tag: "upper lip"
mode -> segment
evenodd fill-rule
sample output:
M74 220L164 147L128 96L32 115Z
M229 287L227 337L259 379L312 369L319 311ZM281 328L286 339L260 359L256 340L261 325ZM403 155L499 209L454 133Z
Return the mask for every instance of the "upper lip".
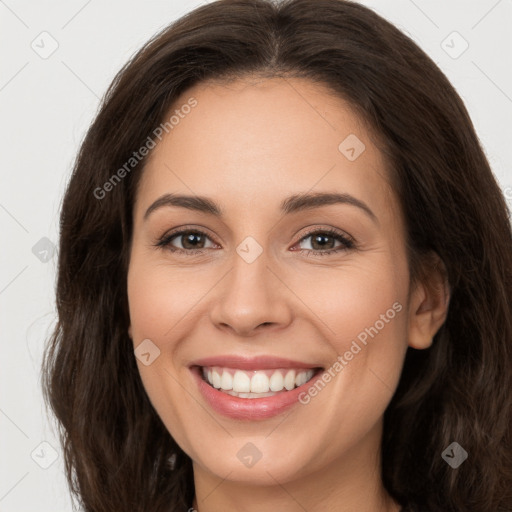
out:
M303 368L307 369L316 368L321 368L320 364L308 363L279 357L262 355L260 356L250 357L239 355L227 355L215 356L198 359L190 363L190 366L212 367L215 366L245 370L277 369L282 368Z

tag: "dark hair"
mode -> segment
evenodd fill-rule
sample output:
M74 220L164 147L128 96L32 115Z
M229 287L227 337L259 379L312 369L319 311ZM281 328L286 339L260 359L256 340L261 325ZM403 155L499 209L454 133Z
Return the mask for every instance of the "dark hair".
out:
M126 281L132 227L132 207L145 159L100 200L96 193L164 121L179 94L198 82L249 77L302 77L327 87L350 104L370 128L384 157L405 218L411 277L419 279L434 253L444 262L451 292L448 315L429 350L408 349L400 383L385 413L382 446L382 479L387 490L400 504L423 507L430 511L512 511L512 235L507 206L462 100L439 68L412 40L372 10L354 2L339 0L294 0L279 2L260 0L220 0L195 9L159 33L132 58L115 77L82 144L62 204L57 290L58 321L43 360L43 392L58 420L69 486L87 512L186 510L192 503L194 487L191 461L172 438L148 399L141 381L127 329L129 322ZM440 455L455 440L469 453L469 460L453 470ZM174 470L168 459L175 453Z

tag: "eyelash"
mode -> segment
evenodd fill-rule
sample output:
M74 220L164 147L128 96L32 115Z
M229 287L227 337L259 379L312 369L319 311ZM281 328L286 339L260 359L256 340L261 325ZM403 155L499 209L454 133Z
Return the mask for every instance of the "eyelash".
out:
M345 246L334 249L330 249L321 251L310 249L298 249L297 252L304 252L307 257L325 256L355 248L355 243L353 239L342 234L336 230L331 228L323 229L316 228L307 232L297 243L299 243L315 234L326 234L341 242ZM173 247L170 244L173 239L182 235L191 233L203 235L209 238L208 234L198 229L182 229L182 230L166 234L157 241L154 245L159 248L171 251L176 254L184 254L188 256L195 256L204 253L206 249L189 250Z

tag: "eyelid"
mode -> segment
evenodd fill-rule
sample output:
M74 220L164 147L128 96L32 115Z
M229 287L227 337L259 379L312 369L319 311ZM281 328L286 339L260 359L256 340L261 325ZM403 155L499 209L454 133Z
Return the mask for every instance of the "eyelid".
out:
M330 227L325 228L319 227L313 227L304 234L301 237L298 241L299 242L311 235L315 233L327 233L333 236L336 236L344 238L349 242L355 245L356 241L352 236L345 232L339 229Z
M195 232L206 236L212 240L215 244L220 245L211 234L207 228L201 227L197 227L193 225L184 225L172 229L166 232L161 236L157 238L156 243L157 244L160 242L176 237L178 235L182 235L188 232Z

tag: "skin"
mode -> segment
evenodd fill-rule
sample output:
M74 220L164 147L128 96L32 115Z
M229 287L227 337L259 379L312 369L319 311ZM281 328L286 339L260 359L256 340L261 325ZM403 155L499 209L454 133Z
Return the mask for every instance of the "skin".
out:
M379 470L383 415L397 385L407 347L426 349L446 317L450 291L438 270L430 270L423 282L411 283L405 249L405 227L398 200L388 182L386 163L369 132L348 104L319 85L302 79L272 79L201 83L184 92L173 108L178 108L193 96L199 102L153 149L142 176L133 211L134 229L128 274L129 332L135 347L148 338L161 352L151 365L137 364L148 396L172 436L193 461L196 495L193 507L201 512L243 510L396 512L400 509L383 488ZM205 403L187 366L198 358L223 354L270 355L299 360L329 369L364 329L374 325L397 302L403 307L307 405L300 404L270 419L244 422L219 415ZM290 195L311 192L345 192L366 203L376 216L376 222L360 208L349 204L334 204L284 215L278 210L282 200ZM171 205L156 209L143 221L144 212L164 193L178 193L211 197L224 210L223 218ZM181 225L208 233L190 246L184 236L175 237L170 247L203 248L204 253L192 256L154 246L160 237ZM309 228L334 229L355 239L356 247L321 256L328 249L343 249L343 243L327 235L327 245L315 245L315 236L306 236ZM256 240L264 252L250 264L237 254L236 247L248 236ZM352 162L337 147L351 133L364 142L366 149ZM261 459L249 469L236 455L250 441L261 451Z

